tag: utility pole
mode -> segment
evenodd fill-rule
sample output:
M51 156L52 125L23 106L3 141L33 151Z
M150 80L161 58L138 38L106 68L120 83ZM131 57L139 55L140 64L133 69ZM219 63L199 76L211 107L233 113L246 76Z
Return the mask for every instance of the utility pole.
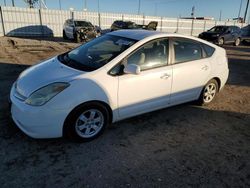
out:
M246 18L248 10L249 2L249 0L247 0L247 3L244 17L244 24L246 22Z
M222 14L222 10L220 10L219 22L220 20L221 22Z
M241 0L240 5L238 16L238 20L240 17L242 6L242 0Z
M98 2L98 13L100 13L100 6L99 2L100 4L99 0L98 0L97 4Z
M6 0L4 0L4 6L6 6Z
M14 0L12 0L12 6L15 7L15 3Z
M61 0L59 0L59 5L60 11L62 9L61 4Z
M195 6L192 7L191 17L194 18L195 10Z
M84 11L87 11L87 0L84 0Z
M154 16L157 16L158 4L156 2L155 5Z
M141 4L141 0L139 0L138 9L138 15L140 15Z

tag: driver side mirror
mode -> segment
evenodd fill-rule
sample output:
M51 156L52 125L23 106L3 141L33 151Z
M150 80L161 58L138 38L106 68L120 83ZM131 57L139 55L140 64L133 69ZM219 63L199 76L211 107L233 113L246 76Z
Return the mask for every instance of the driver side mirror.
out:
M123 69L124 73L131 74L140 74L141 71L140 66L139 66L135 64L127 64L126 66L125 64L124 71Z
M230 34L232 32L229 30L225 33Z

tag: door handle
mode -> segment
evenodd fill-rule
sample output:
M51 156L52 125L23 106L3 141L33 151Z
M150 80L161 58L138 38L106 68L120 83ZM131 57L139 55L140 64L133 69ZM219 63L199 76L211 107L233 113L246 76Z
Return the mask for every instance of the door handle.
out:
M159 78L163 79L167 79L171 76L170 75L166 73L164 74Z
M206 65L202 67L202 70L206 70L204 71L208 70L209 67Z

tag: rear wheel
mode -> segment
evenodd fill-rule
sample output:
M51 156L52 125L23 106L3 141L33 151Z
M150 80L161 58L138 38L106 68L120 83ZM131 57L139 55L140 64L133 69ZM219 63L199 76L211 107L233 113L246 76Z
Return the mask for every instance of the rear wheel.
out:
M65 122L64 129L64 135L65 135L74 140L82 142L90 141L96 138L101 135L104 131L109 121L109 116L108 111L103 105L96 103L91 103L87 104L84 104L76 108L69 116L66 120Z
M207 83L203 89L199 98L198 103L201 105L206 105L212 102L216 95L218 91L218 84L216 80L214 79L211 80Z
M234 45L237 46L239 46L241 41L240 42L240 38L237 38L235 41Z

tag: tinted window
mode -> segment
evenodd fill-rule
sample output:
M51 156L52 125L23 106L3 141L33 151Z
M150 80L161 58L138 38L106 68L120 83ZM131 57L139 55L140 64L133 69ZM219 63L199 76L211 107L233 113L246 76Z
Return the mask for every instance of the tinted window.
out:
M167 65L168 61L168 48L169 44L168 39L163 39L161 40L157 40L150 42L146 44L141 47L131 55L127 58L127 63L130 64L135 64L140 66L141 70L145 70L162 66Z
M215 50L214 48L208 45L204 44L203 43L203 47L206 54L206 57L211 57L213 54Z
M175 38L174 40L173 38L173 42L175 58L174 62L177 63L179 63L189 61L197 60L202 58L202 49L199 42L194 41L189 39L179 38Z
M114 58L132 45L136 42L135 40L117 36L109 35L104 35L102 36L97 38L67 53L60 55L58 58L61 62L71 67L85 71L90 71L95 70L101 67L110 61Z
M221 26L216 26L209 30L209 31L213 32L224 33L228 28L229 27Z

